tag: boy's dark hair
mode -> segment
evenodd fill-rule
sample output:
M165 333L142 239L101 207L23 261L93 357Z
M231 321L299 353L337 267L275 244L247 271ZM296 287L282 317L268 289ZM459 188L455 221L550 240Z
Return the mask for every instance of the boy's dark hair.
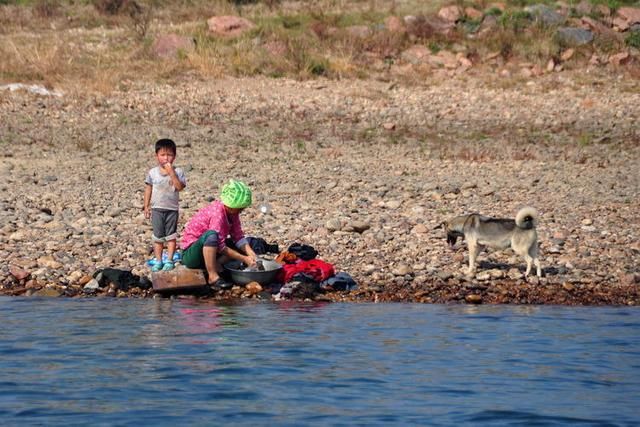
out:
M176 145L174 141L170 139L159 139L155 144L155 152L157 153L162 149L166 149L171 150L175 155L177 150Z

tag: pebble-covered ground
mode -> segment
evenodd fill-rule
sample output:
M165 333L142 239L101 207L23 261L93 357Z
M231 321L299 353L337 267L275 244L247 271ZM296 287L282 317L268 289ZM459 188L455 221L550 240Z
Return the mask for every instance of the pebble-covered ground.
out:
M244 180L253 187L256 204L269 203L270 214L252 208L243 213L245 231L284 248L297 241L317 248L320 258L351 274L360 286L356 291L317 296L329 300L565 304L640 304L640 147L640 82L604 70L602 75L566 72L549 74L532 80L476 75L456 76L413 86L374 81L300 81L261 78L188 81L174 85L122 83L120 90L106 95L62 91L62 97L35 94L22 90L0 92L0 295L151 296L154 291L137 287L125 290L107 287L89 291L83 289L97 270L107 267L128 270L142 277L150 275L145 263L150 256L151 226L142 214L143 179L154 162L153 142L167 136L178 142L178 165L187 170L188 187L181 194L181 224L217 194L223 182L232 177ZM510 251L482 253L476 277L466 276L467 254L464 242L450 250L438 225L451 216L472 212L510 218L524 205L536 206L540 214L539 241L544 277L524 279L524 261ZM222 296L240 296L238 288Z

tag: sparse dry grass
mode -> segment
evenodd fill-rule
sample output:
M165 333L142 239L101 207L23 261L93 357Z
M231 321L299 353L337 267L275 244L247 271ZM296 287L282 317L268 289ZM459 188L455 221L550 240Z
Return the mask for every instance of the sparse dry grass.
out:
M512 9L499 18L499 25L481 38L469 38L463 25L446 35L438 34L423 17L435 14L445 0L431 2L366 0L276 1L260 1L240 5L228 0L159 2L155 0L138 0L140 14L131 14L126 7L108 13L88 4L81 5L61 0L35 0L25 6L0 5L0 82L16 81L84 85L105 93L116 88L123 79L173 79L187 74L205 78L215 78L225 75L249 76L258 74L276 77L284 76L302 79L324 76L330 78L386 78L393 66L393 78L411 84L424 84L433 74L433 67L426 65L407 65L400 60L401 53L414 44L426 46L435 52L462 45L476 67L481 65L483 58L491 52L499 52L502 63L527 62L544 67L551 57L556 61L563 51L554 40L553 31L530 23L520 7L528 1L506 1ZM212 15L242 15L257 24L253 31L234 39L222 39L209 36L205 21ZM196 51L179 54L177 58L160 60L152 57L151 48L155 35L169 32L195 37ZM598 37L591 46L580 48L563 66L578 67L586 63L594 51L606 54L616 52L624 47L624 40L613 37ZM399 16L412 15L416 17L405 33L395 33L384 30L384 19L391 14ZM487 2L480 0L474 3L458 1L453 3L462 6L472 5L481 10L489 6ZM355 25L369 27L370 34L356 35L348 29ZM631 77L639 75L633 61L629 67Z

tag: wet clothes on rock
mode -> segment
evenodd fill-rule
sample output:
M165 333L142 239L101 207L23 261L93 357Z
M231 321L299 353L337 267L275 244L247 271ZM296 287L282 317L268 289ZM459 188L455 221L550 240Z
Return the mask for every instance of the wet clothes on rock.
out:
M279 248L278 244L269 244L265 239L258 237L251 236L247 236L246 240L249 245L257 255L261 255L269 253L279 253ZM226 242L227 246L234 249L238 249L234 242L231 239L227 239Z
M306 261L314 259L319 253L311 246L305 244L293 243L287 250L287 251L294 254L299 258Z
M324 261L317 259L306 260L297 262L293 264L284 264L282 269L279 275L279 279L282 283L286 283L292 280L295 275L299 273L303 273L317 282L321 282L331 277L335 274L334 266Z
M357 289L357 284L353 278L349 274L345 272L338 272L335 276L331 277L324 281L320 283L320 288L325 291L331 290L336 291L349 291Z

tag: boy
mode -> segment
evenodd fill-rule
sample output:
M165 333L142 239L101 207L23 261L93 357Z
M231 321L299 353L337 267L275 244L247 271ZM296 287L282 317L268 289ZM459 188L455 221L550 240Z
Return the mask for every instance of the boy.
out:
M144 205L144 213L146 218L151 218L153 230L153 246L155 258L151 268L153 272L170 270L174 268L173 258L176 248L177 230L179 203L179 192L186 187L186 178L182 169L172 167L176 157L176 143L170 139L161 139L156 142L155 147L156 158L158 165L150 170L145 180ZM165 241L167 243L168 261L163 264L162 255Z

